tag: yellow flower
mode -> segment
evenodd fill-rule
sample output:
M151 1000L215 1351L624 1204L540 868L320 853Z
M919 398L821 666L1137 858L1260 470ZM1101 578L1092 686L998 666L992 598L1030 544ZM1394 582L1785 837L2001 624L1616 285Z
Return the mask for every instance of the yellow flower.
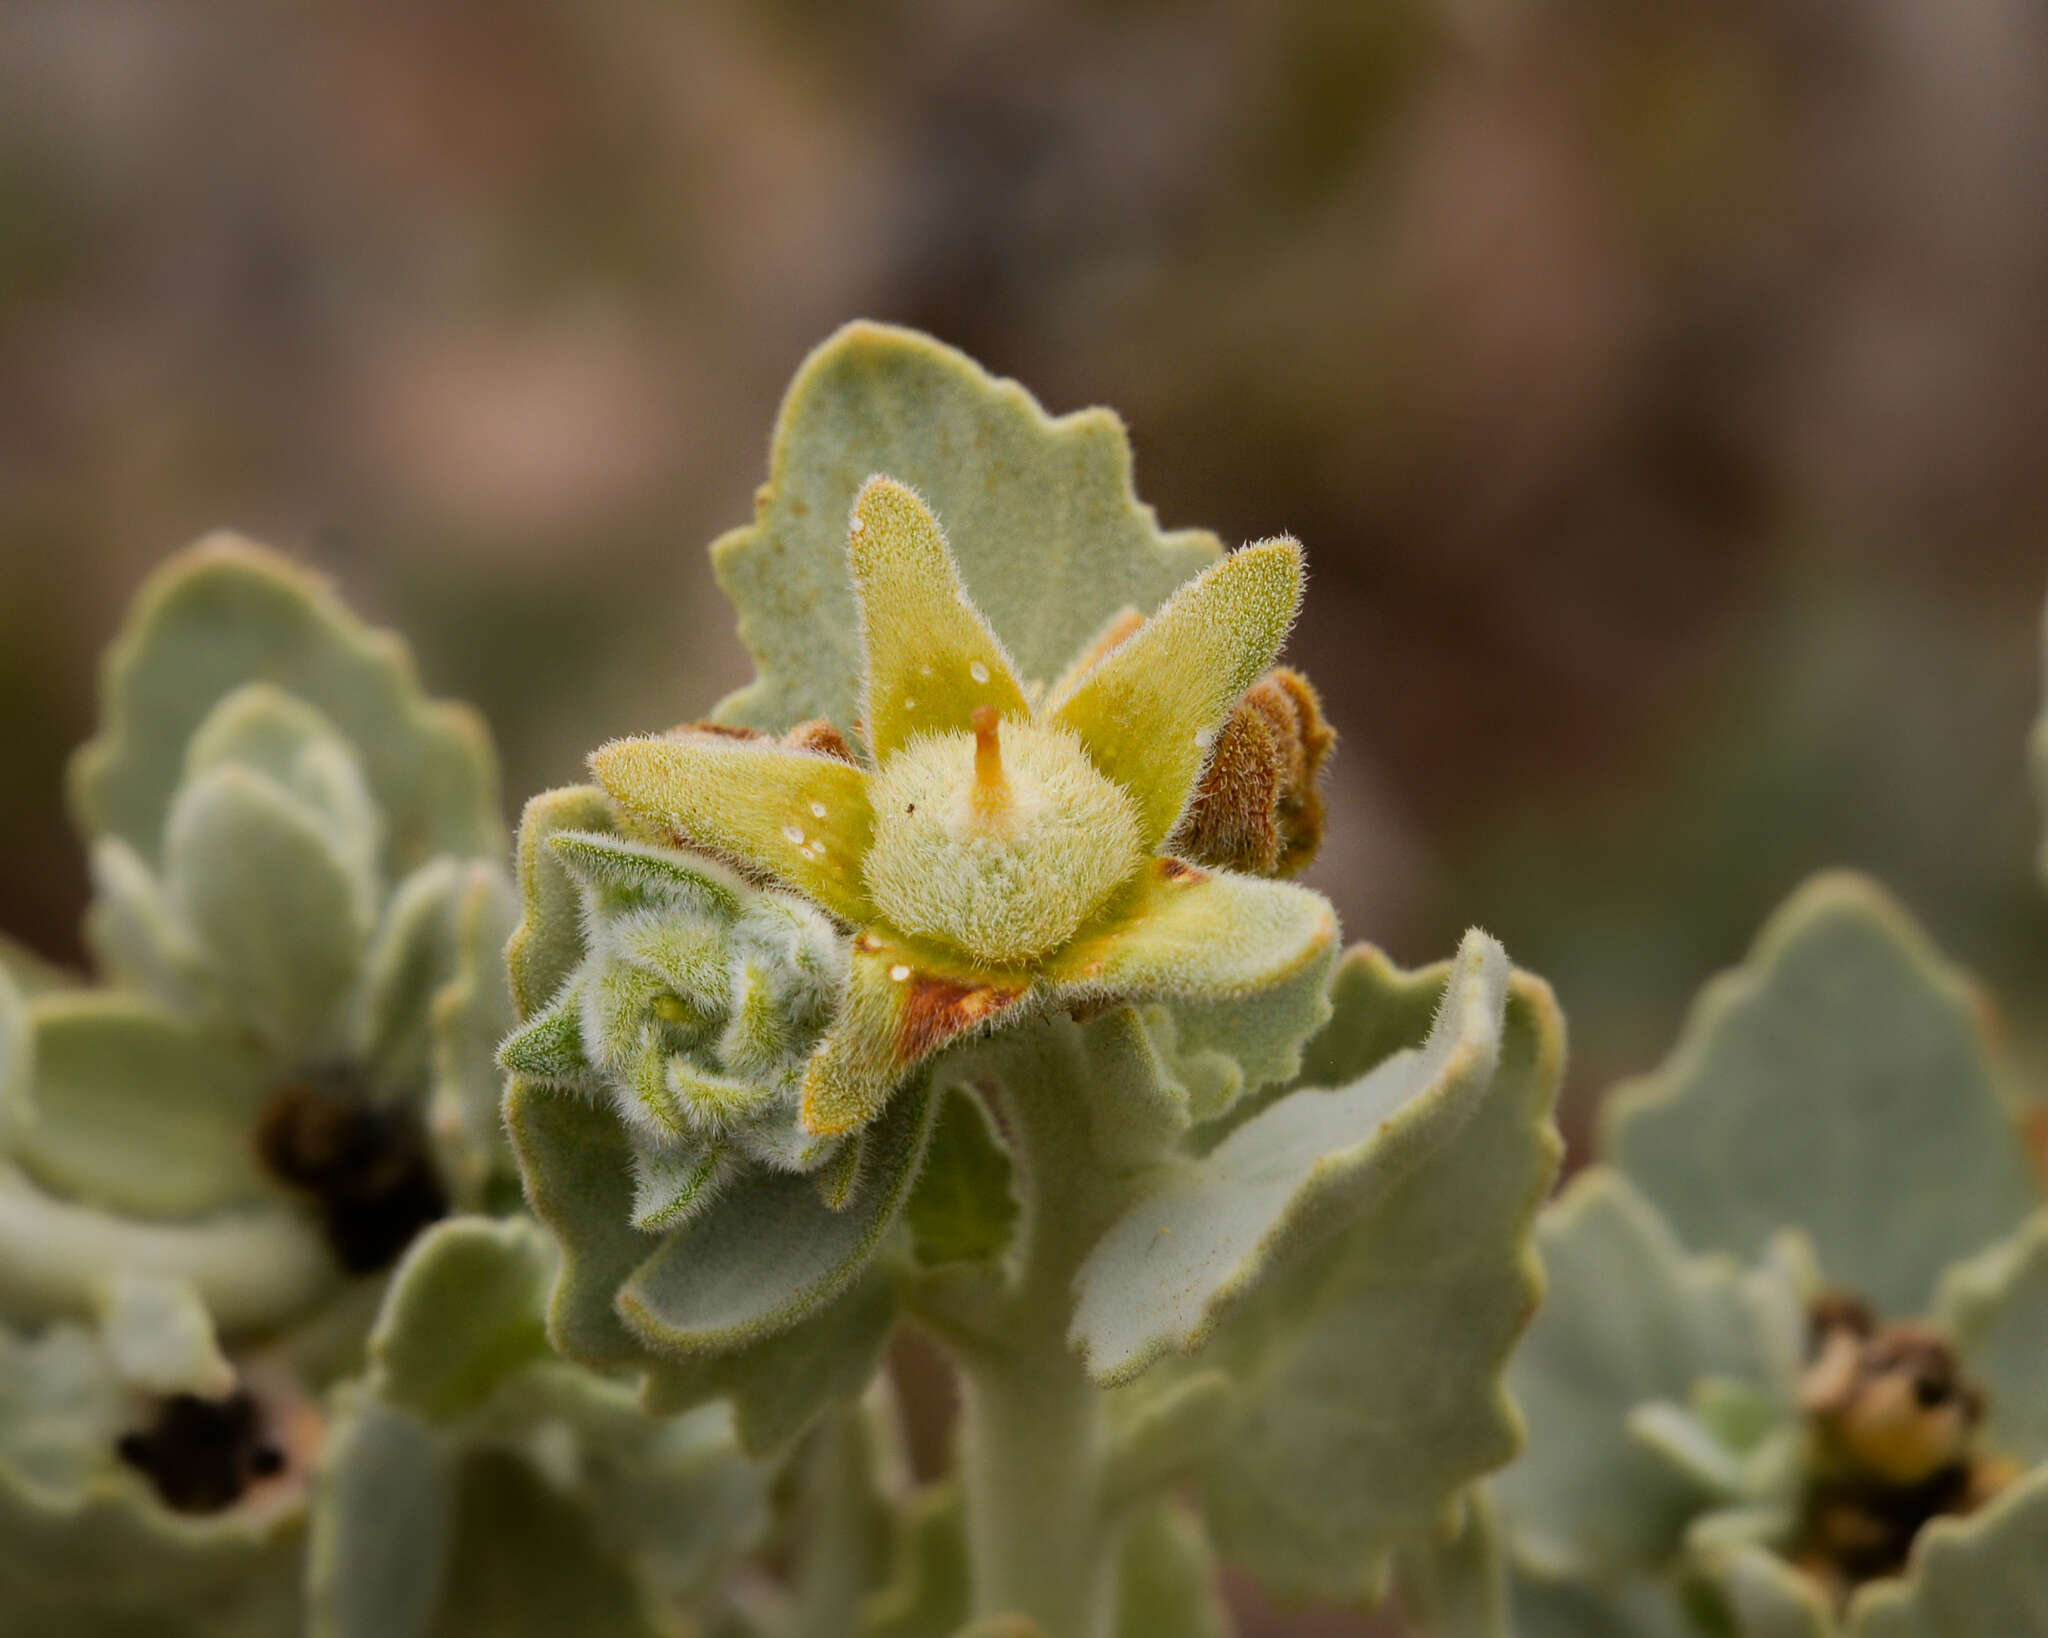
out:
M1200 868L1162 852L1188 805L1219 725L1277 655L1301 600L1301 549L1285 538L1249 546L1213 565L1128 634L1094 648L1037 702L966 592L937 519L906 485L876 476L859 491L850 527L850 557L865 646L864 765L831 754L695 731L611 743L592 756L593 773L620 805L679 844L704 850L807 895L856 932L840 1017L806 1066L802 1121L813 1134L849 1132L869 1122L916 1065L959 1035L1036 1011L1157 998L1221 1000L1252 995L1327 959L1336 947L1335 915L1320 896L1295 886Z

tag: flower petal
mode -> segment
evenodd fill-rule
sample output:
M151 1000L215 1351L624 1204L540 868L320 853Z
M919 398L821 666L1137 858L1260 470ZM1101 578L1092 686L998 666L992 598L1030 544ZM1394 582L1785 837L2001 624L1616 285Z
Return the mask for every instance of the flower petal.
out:
M804 1130L825 1136L855 1130L874 1118L894 1090L920 1062L957 1037L1012 1009L1028 995L1031 984L1023 975L990 975L948 970L907 945L870 931L855 941L841 1015L807 1067L802 1112Z
M1126 788L1140 807L1147 846L1157 846L1175 828L1206 758L1210 734L1278 654L1303 595L1302 549L1284 537L1248 546L1211 567L1183 588L1141 628L1077 678L1069 695L1050 704L1051 718L1077 731L1100 770Z
M1338 928L1332 907L1320 895L1292 884L1207 871L1171 858L1155 860L1108 928L1077 940L1047 965L1047 973L1070 999L1116 1000L1146 997L1217 1000L1244 998L1298 975L1306 966L1334 960Z
M972 711L985 704L1008 716L1027 716L1029 708L1002 646L966 593L939 521L915 492L891 477L870 477L855 500L849 551L862 624L866 665L864 711L866 736L877 764L919 732L969 732Z
M665 830L678 845L699 847L767 873L801 891L843 919L859 924L872 916L860 871L873 828L865 770L836 759L746 740L688 734L613 742L593 754L590 765L597 779L623 808Z

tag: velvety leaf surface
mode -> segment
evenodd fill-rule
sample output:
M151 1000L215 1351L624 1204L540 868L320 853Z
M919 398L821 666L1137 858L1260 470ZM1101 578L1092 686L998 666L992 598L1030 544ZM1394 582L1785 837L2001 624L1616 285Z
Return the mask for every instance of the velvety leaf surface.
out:
M1740 1638L1828 1638L1837 1629L1831 1608L1816 1584L1784 1559L1765 1548L1752 1545L1738 1549L1712 1571L1711 1582Z
M866 1600L859 1626L860 1638L950 1638L967 1619L971 1605L971 1571L961 1500L956 1486L941 1483L928 1488L912 1498L904 1510L889 1579Z
M1846 1626L1851 1638L2011 1638L2048 1631L2048 1466L2038 1467L1982 1511L1967 1518L1936 1520L1918 1538L1907 1578L1870 1584L1854 1599Z
M412 1414L352 1385L337 1398L335 1420L323 1458L308 1547L308 1638L427 1638L436 1631L454 1519L453 1454Z
M1618 1173L1596 1167L1581 1174L1538 1222L1537 1243L1546 1279L1544 1300L1508 1371L1508 1383L1531 1431L1522 1458L1491 1483L1518 1562L1545 1575L1604 1578L1662 1562L1677 1546L1686 1525L1712 1498L1629 1430L1630 1412L1657 1400L1685 1405L1702 1378L1724 1376L1761 1384L1781 1377L1783 1342L1762 1292L1727 1260L1688 1258L1652 1206Z
M921 1166L931 1118L929 1095L914 1087L899 1093L884 1117L862 1136L861 1178L850 1201L836 1211L824 1203L810 1179L786 1174L752 1173L693 1219L669 1233L621 1287L616 1305L627 1326L658 1352L684 1356L728 1352L785 1331L851 1285L901 1211Z
M165 897L203 956L219 1005L286 1062L331 1053L341 1046L345 1003L358 976L370 927L345 863L310 815L271 780L234 764L212 770L181 789L172 806L165 843Z
M905 1210L918 1260L926 1266L999 1259L1010 1241L1019 1208L1013 1189L1011 1160L979 1099L959 1088L940 1097L925 1168Z
M215 535L168 563L147 581L103 666L103 729L77 755L70 772L72 803L87 836L120 835L147 862L157 861L173 795L184 774L188 742L220 699L246 683L262 681L317 708L358 751L385 821L384 848L388 875L404 874L438 852L496 858L504 848L494 761L487 733L473 711L422 696L407 649L394 635L364 628L323 583L276 555L231 535Z
M1204 1344L1221 1315L1292 1249L1306 1250L1352 1221L1368 1216L1407 1175L1456 1135L1488 1093L1498 1058L1509 966L1498 943L1470 934L1454 966L1445 1003L1426 1045L1397 1054L1347 1088L1301 1091L1270 1106L1135 1207L1104 1236L1080 1271L1072 1336L1098 1382L1128 1381L1168 1349L1191 1353Z
M1926 1312L1942 1269L2009 1233L2042 1199L2015 1130L2016 1112L1988 1043L1985 1001L1965 976L1942 960L1895 902L1862 878L1830 874L1804 886L1766 925L1746 966L1717 980L1701 997L1673 1054L1653 1076L1619 1089L1607 1108L1606 1152L1657 1204L1688 1247L1757 1257L1780 1228L1797 1225L1811 1237L1829 1282L1860 1293L1886 1315L1904 1317Z
M1221 1325L1199 1364L1227 1369L1238 1379L1244 1398L1204 1476L1210 1528L1221 1553L1249 1563L1274 1593L1359 1598L1379 1586L1390 1547L1441 1524L1461 1487L1514 1455L1520 1426L1500 1374L1536 1300L1540 1281L1530 1243L1530 1225L1555 1173L1560 1144L1551 1120L1564 1049L1562 1020L1546 986L1519 972L1509 980L1494 1075L1469 1117L1388 1190L1369 1197L1314 1249L1285 1259Z
M384 1402L434 1424L479 1408L514 1372L548 1355L543 1313L558 1261L552 1242L538 1225L519 1217L501 1221L465 1216L435 1224L413 1243L395 1273L369 1344L375 1389Z
M521 900L521 915L505 953L518 1018L527 1020L548 1006L585 954L580 920L580 890L565 861L550 844L552 836L564 831L611 833L616 829L609 798L596 786L571 786L543 793L528 800L519 826L515 873Z
M847 557L849 515L856 492L871 475L886 474L915 489L943 522L967 587L1026 680L1048 685L1111 618L1127 605L1147 613L1219 552L1213 536L1197 531L1163 533L1133 493L1129 447L1120 422L1105 409L1050 419L1019 384L991 378L965 356L911 331L857 322L829 338L805 361L784 401L754 522L713 545L713 567L739 613L739 632L757 661L757 680L719 706L720 719L779 732L807 719L826 718L849 730L859 710L861 655Z
M1640 1575L1605 1583L1549 1579L1517 1572L1510 1577L1510 1629L1515 1638L1702 1638L1697 1625L1689 1616L1671 1580Z
M1401 1608L1431 1638L1510 1638L1506 1568L1497 1525L1486 1493L1476 1488L1468 1493L1455 1529L1403 1548L1396 1558Z
M119 991L84 989L41 996L26 1009L27 1049L35 1066L22 1107L26 1120L15 1147L23 1164L45 1183L85 1203L154 1218L185 1217L265 1194L248 1136L271 1073L265 1058L152 1002Z
M2048 1463L2048 1211L2030 1218L2020 1232L1973 1261L1953 1268L1942 1284L1937 1317L1957 1343L1970 1376L1986 1389L1989 1403L1983 1434L1991 1447L2029 1465Z
M1234 1628L1217 1586L1218 1567L1199 1521L1181 1504L1167 1498L1150 1506L1129 1524L1118 1561L1116 1638L1229 1638Z

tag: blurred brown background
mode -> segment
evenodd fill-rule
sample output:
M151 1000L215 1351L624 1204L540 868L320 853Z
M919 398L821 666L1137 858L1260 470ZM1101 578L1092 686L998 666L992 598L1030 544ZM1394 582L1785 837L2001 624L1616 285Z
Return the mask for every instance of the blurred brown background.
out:
M25 2L0 15L0 927L73 959L84 874L58 798L63 756L91 727L95 658L146 568L208 527L230 523L325 567L362 609L409 632L431 687L482 704L503 746L509 801L573 776L591 744L697 712L747 673L701 548L749 511L778 394L807 347L854 314L920 324L1030 385L1052 410L1109 402L1132 424L1141 490L1168 523L1304 538L1316 579L1296 649L1343 729L1331 847L1316 873L1356 935L1425 960L1476 920L1558 985L1573 1023L1572 1129L1608 1082L1659 1057L1690 994L1807 870L1836 862L1872 868L2000 991L2022 1049L2037 1055L2048 930L2021 746L2039 697L2037 646L2048 537L2048 11L2019 0L1373 0L1364 4L525 4ZM1355 1631L1310 1612L1257 1631Z

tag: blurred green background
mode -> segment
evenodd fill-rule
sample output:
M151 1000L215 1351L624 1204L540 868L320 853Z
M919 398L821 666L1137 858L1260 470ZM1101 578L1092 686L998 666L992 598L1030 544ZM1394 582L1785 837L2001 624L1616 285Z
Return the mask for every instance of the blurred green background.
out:
M2048 17L2033 0L1417 0L1058 4L211 4L32 0L0 16L0 927L74 961L85 880L58 791L63 759L92 723L96 656L149 565L212 526L236 526L327 570L362 610L409 633L431 688L481 704L503 747L509 801L570 778L598 740L696 715L747 673L702 547L749 513L779 392L808 347L855 314L922 325L1063 409L1108 402L1132 425L1141 491L1167 523L1305 540L1314 588L1294 649L1342 728L1329 848L1314 873L1358 936L1422 961L1478 921L1558 986L1573 1024L1570 1129L1613 1078L1656 1061L1701 979L1738 958L1762 915L1812 868L1870 868L1997 988L2025 1059L2041 1060L2048 930L2022 746L2039 698L2038 632L2048 533ZM1348 1632L1309 1613L1267 1630Z

